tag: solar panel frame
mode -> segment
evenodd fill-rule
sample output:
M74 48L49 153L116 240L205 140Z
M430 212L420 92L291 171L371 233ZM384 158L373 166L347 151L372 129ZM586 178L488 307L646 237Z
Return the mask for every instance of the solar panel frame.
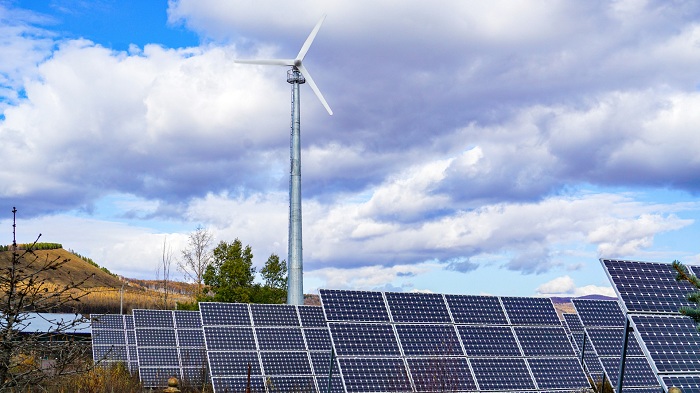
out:
M643 353L651 360L652 366L657 374L677 373L690 374L694 373L700 374L700 335L693 320L688 317L679 315L638 315L632 314L630 318L635 334L642 345Z
M516 338L525 357L537 357L541 356L552 357L575 357L575 353L568 339L565 329L561 326L513 326Z
M391 292L385 292L384 294L393 323L429 323L433 324L446 323L451 323L451 317L446 305L444 297L440 294L430 293L413 293Z
M625 315L619 303L614 300L580 299L572 299L572 303L581 322L584 326L592 328L595 327L623 327L625 323Z
M359 291L349 291L321 289L319 292L321 296L321 300L326 320L331 321L370 322L390 322L389 312L383 296L381 292Z
M583 325L577 313L562 313L564 324L571 333L583 331L584 329Z
M578 389L589 384L578 358L572 357L563 357L549 358L545 357L543 358L528 358L527 363L537 385L537 390L546 389ZM581 372L574 372L577 370Z
M133 317L129 315L113 314L102 314L104 315L93 316L91 322L91 337L93 361L97 364L101 364L107 366L123 362L131 373L138 371L138 358L135 348L135 340L133 326Z
M452 319L455 324L469 324L510 325L506 316L505 311L498 297L492 296L456 295L445 294L444 296L449 308Z
M550 298L516 297L499 297L506 312L507 317L512 325L546 325L561 326L561 322Z

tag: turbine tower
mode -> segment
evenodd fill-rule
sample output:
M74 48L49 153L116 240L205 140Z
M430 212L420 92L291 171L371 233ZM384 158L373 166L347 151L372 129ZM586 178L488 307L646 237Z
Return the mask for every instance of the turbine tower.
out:
M326 16L324 15L316 25L304 43L296 58L292 59L250 60L235 60L239 63L265 65L279 65L292 67L287 72L287 82L292 85L291 127L290 150L289 213L288 246L288 287L287 304L301 305L304 303L303 288L302 227L301 202L301 158L300 135L300 99L299 86L307 82L329 114L333 113L308 71L303 64L303 60Z

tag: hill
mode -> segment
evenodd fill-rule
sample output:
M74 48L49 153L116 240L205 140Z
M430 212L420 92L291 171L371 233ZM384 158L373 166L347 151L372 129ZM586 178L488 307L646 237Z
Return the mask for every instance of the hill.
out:
M57 249L45 250L38 250L33 252L39 257L39 261L50 261L58 258L60 260L68 259L70 261L55 271L45 272L37 278L44 280L58 286L63 286L67 285L71 282L77 282L86 279L85 288L96 288L100 287L117 288L121 288L122 282L118 277L107 272L95 265L91 264L84 260L79 256L61 248ZM0 253L0 269L5 270L11 265L12 255L12 251L4 251ZM34 258L29 258L30 263Z

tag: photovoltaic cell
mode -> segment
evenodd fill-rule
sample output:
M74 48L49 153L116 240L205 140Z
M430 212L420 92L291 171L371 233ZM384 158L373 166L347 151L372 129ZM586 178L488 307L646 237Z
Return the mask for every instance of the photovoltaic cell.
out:
M467 357L476 356L498 357L509 356L522 356L513 332L510 327L504 326L477 326L459 325L458 329Z
M562 313L565 324L568 328L570 332L578 332L583 331L584 327L579 318L578 314L572 313Z
M589 327L624 327L625 321L625 316L617 301L609 300L575 299L571 299L573 303L578 315L584 326Z
M389 322L390 318L381 292L354 291L329 290L321 289L320 293L327 321L343 321L366 322Z
M301 322L302 327L307 328L319 327L320 328L327 328L327 326L323 312L322 308L318 306L297 306Z
M670 315L630 315L631 319L637 332L644 343L657 369L661 373L671 372L682 373L700 373L700 334L697 330L694 322L689 317Z
M509 325L498 297L492 296L451 295L444 295L449 306L454 323L463 324L478 324L501 325Z
M604 329L589 329L587 333L591 343L597 354L602 357L619 357L623 346L624 332L624 328L608 328ZM626 356L644 356L644 355L634 335L630 334L628 337L628 343Z
M407 360L409 369L417 392L444 392L471 391L476 390L476 385L468 364L466 358L440 357L430 357L426 358L408 358Z
M260 352L260 354L264 375L312 375L312 372L309 358L307 352L298 352L286 351L284 352Z
M450 323L451 321L445 302L441 294L427 293L408 293L386 292L385 295L394 322L423 323Z
M264 351L287 351L304 350L306 349L301 328L285 327L278 328L262 327L256 329L256 333L259 350Z
M426 325L406 324L404 325L396 325L396 330L405 356L464 356L460 343L454 328L452 325Z
M507 315L512 325L554 325L561 326L561 323L552 303L552 301L548 298L509 297L500 297Z
M250 307L253 319L253 324L256 326L284 326L288 327L301 326L297 313L296 308L285 305L255 304L251 304Z
M667 392L669 388L674 386L679 388L685 393L695 393L700 392L700 375L665 375L661 377L664 384Z
M327 328L324 329L320 328L309 328L307 329L303 329L306 343L309 351L321 351L330 352L332 346L329 332Z
M477 358L471 360L471 365L478 385L480 390L494 391L511 390L535 390L536 388L528 370L525 359L491 358Z
M627 357L625 361L625 366L623 386L630 387L635 387L658 386L659 383L654 373L646 359L642 357ZM617 382L619 373L620 361L620 357L601 357L600 360L606 373L611 381Z
M201 314L202 326L252 326L248 305L244 304L230 303L204 302L200 302L199 305Z
M340 358L339 362L345 385L348 393L381 392L411 392L412 388L403 360L398 358Z
M206 341L206 346L209 351L218 351L222 350L233 351L244 351L257 350L252 327L234 326L205 326L203 327Z
M575 357L575 354L571 346L565 331L563 327L548 326L530 327L519 326L513 328L523 352L526 357L547 356L549 357L554 356Z
M265 379L265 384L269 392L311 392L315 391L314 377L310 376L272 376Z
M251 371L251 375L256 375L263 376L262 371L258 357L258 351L223 352L213 351L208 353L209 364L212 377L224 377L233 375L246 376L250 366Z
M675 281L676 273L671 264L603 259L601 261L628 313L644 312L677 314L680 307L693 305L686 300L686 295L695 289L692 285L684 281Z
M132 373L138 369L138 358L134 347L129 346L135 344L133 325L133 317L129 316L113 314L107 314L92 317L91 332L93 359L94 363L107 366L118 363L124 363Z
M538 387L538 389L579 389L583 386L588 386L588 382L582 369L578 359L571 357L569 358L535 358L527 360Z
M335 350L338 356L399 356L400 352L398 344L391 325L387 324L334 323L329 323L329 326Z

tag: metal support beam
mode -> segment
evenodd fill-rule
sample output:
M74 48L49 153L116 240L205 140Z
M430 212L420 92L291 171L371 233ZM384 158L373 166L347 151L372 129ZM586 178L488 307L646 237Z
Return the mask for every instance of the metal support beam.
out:
M625 314L625 325L623 337L622 350L621 354L620 363L616 393L621 393L623 387L625 366L626 360L626 354L628 343L630 326L629 317Z
M293 68L288 74L288 82L292 84L292 111L290 145L290 171L289 194L290 203L289 210L288 255L288 287L287 304L298 305L304 305L303 292L302 222L301 205L301 158L300 135L300 113L299 86L306 81L297 68Z

